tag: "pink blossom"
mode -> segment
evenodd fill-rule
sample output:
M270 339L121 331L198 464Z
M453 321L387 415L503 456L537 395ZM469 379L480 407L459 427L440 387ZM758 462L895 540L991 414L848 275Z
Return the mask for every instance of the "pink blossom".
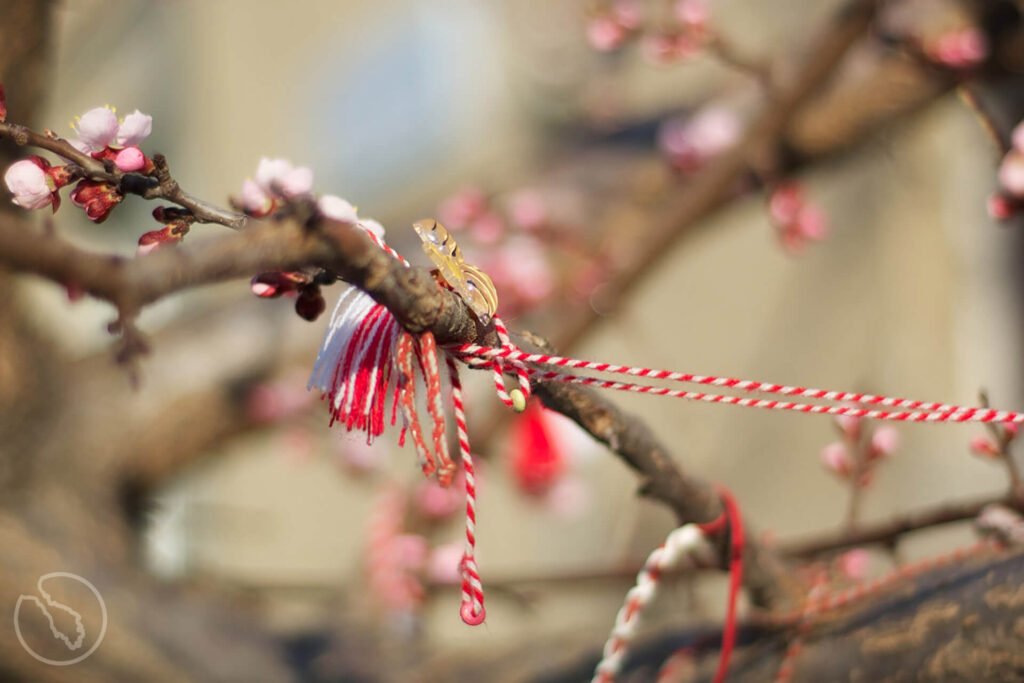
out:
M839 442L833 442L824 447L820 454L820 460L825 468L840 477L844 478L849 476L851 471L851 463L846 445Z
M838 557L836 563L839 570L849 579L856 581L864 580L867 577L871 562L871 555L867 550L861 549L854 549L844 553Z
M624 42L626 35L626 29L611 16L607 15L602 15L590 19L587 25L587 40L593 49L604 52L611 51L619 47Z
M1004 433L1006 434L1008 440L1012 440L1016 438L1019 432L1020 428L1019 423L1005 423L1003 426Z
M474 187L468 187L460 190L442 202L438 209L438 215L441 223L450 229L457 230L467 226L470 222L474 220L486 209L488 202L487 198L482 191Z
M998 446L988 438L984 436L978 436L971 439L969 446L971 451L976 455L988 458L995 458L1000 457L1000 450Z
M487 211L474 220L470 227L470 232L477 242L484 245L493 244L500 240L504 232L505 227L504 223L499 215L493 211Z
M257 422L269 422L282 420L301 413L312 401L312 394L302 389L298 384L282 381L280 382L263 382L258 384L250 390L246 399L246 411L250 418Z
M307 167L295 167L288 161L284 159L272 159L262 158L259 163L255 176L255 183L266 192L273 193L279 190L285 197L294 197L310 193L313 185L313 172Z
M828 222L827 215L818 207L811 205L805 205L799 213L797 219L793 225L801 237L811 241L819 241L825 238L828 232Z
M706 0L677 0L674 7L676 16L679 22L691 30L703 30L707 25L710 19L710 9Z
M1004 158L999 168L998 175L1000 183L1005 190L1016 198L1024 198L1024 151L1011 150Z
M789 223L795 220L803 203L802 191L799 185L792 183L785 183L776 188L771 194L769 201L769 215L773 221L780 224Z
M542 300L550 294L555 285L555 276L545 256L542 245L534 239L523 236L511 240L500 252L500 257L508 271L514 275L513 285L517 293L529 302L533 303Z
M273 203L272 199L252 180L247 179L243 182L241 194L241 206L246 212L258 217L264 215L272 209Z
M31 159L24 159L16 162L9 167L4 176L5 183L9 191L14 195L13 203L25 209L39 209L51 206L54 202L53 195L54 191L43 168L38 163Z
M735 145L742 131L742 123L736 111L726 106L711 105L702 109L689 118L677 118L666 120L659 129L658 139L660 148L669 156L671 163L681 170L691 172L698 169L708 161Z
M877 429L872 436L871 441L871 448L870 455L873 457L884 457L892 454L899 448L900 437L899 433L895 428L886 426Z
M860 433L862 418L849 415L837 415L834 419L848 440L856 441Z
M81 116L77 122L76 130L82 143L88 146L90 152L97 152L106 148L115 138L118 134L120 125L114 111L106 107L99 107L90 110Z
M435 481L422 480L415 490L413 502L417 510L425 517L432 520L443 520L449 518L459 510L463 503L462 487L456 483L446 488L442 487Z
M435 547L431 552L427 568L427 574L432 583L444 585L456 585L461 579L460 567L465 549L463 542L452 542Z
M389 550L394 568L409 571L418 571L426 565L429 548L427 541L424 537L416 534L398 534L391 539Z
M318 200L318 208L323 215L334 220L351 225L356 225L359 221L356 210L348 201L334 195L325 195Z
M120 124L116 136L116 143L121 147L137 146L151 134L152 128L152 116L143 113L136 109L133 113L129 114Z
M307 167L299 167L294 169L283 178L281 185L282 190L287 197L295 197L308 194L312 191L313 185L313 173L311 169Z
M138 171L146 165L146 157L137 146L130 146L123 149L115 156L114 163L121 171L126 172Z
M542 196L538 192L530 190L521 190L513 195L509 201L509 210L511 221L516 225L525 230L534 231L544 226L548 220L547 207Z
M615 0L611 8L611 12L615 22L623 28L631 31L639 29L642 21L642 10L639 3L635 0Z

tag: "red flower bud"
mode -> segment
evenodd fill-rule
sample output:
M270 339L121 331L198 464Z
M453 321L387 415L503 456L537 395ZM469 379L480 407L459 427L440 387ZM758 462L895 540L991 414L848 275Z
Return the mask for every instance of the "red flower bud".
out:
M324 311L326 307L326 303L322 295L318 286L312 286L301 290L295 304L295 309L297 314L304 319L311 322L316 320Z
M73 203L80 208L84 209L87 217L95 223L101 223L108 217L113 208L123 200L123 196L119 194L114 186L102 182L90 180L81 180L71 192L70 197Z

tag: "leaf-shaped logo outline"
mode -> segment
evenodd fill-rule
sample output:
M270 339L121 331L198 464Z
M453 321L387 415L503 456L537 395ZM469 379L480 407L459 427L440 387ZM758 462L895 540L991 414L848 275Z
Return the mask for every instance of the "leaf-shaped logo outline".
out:
M41 662L56 666L67 666L84 660L97 650L105 637L108 624L108 615L105 602L96 587L86 579L76 574L68 572L53 572L40 576L36 585L46 605L36 596L23 594L19 596L14 609L14 624L17 637L24 649L34 658ZM74 651L81 647L85 637L85 628L80 614L69 607L53 599L43 586L46 581L53 578L65 578L79 581L94 595L100 606L102 616L99 636L87 651L70 660L56 660L44 657L33 650L26 642L20 628L20 612L22 604L26 601L34 601L47 618L51 631L55 638L62 640L68 649ZM57 609L62 609L75 616L75 626L78 636L74 643L57 628L47 606Z

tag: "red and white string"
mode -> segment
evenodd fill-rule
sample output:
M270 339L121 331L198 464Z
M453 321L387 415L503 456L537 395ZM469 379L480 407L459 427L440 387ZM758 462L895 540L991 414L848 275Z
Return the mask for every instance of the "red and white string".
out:
M596 667L592 683L609 683L615 680L622 669L629 646L637 635L640 614L653 600L661 577L665 572L676 568L706 566L714 562L714 554L699 526L695 524L687 524L672 531L663 543L652 551L638 575L636 584L627 594L623 605L616 616L615 623L603 651L603 657Z
M574 383L602 388L763 409L795 411L805 413L912 422L983 422L1024 423L1024 413L978 407L970 407L851 392L823 390L724 377L699 375L638 367L623 366L544 354L527 353L513 345L504 343L501 347L488 347L472 344L459 346L453 350L471 366L493 366L498 363L528 374L538 380ZM670 389L653 385L608 380L541 369L537 366L579 369L651 379L731 388L752 392L852 403L857 405L824 405L716 394L698 391Z

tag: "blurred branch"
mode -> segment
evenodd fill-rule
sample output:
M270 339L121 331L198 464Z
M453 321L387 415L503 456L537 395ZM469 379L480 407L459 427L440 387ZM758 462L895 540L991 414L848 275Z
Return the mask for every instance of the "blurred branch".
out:
M861 525L856 528L838 533L830 533L793 542L780 543L777 549L780 554L791 558L808 559L823 554L865 545L890 545L903 535L932 527L974 519L989 505L1002 505L1024 512L1024 505L1012 495L1006 494L946 504L909 513L896 515L889 519L878 523Z
M602 317L622 305L645 276L671 252L671 246L705 217L734 196L737 184L755 163L766 154L772 156L781 145L783 133L801 106L827 82L851 46L866 33L875 15L879 0L852 0L842 9L829 27L822 33L794 76L789 79L775 78L766 109L754 120L737 146L713 162L669 202L646 239L642 241L642 249L630 257L628 266L616 274L607 285L608 297L602 301L603 315L590 308L582 309L582 314L565 324L555 342L559 348L570 348Z

